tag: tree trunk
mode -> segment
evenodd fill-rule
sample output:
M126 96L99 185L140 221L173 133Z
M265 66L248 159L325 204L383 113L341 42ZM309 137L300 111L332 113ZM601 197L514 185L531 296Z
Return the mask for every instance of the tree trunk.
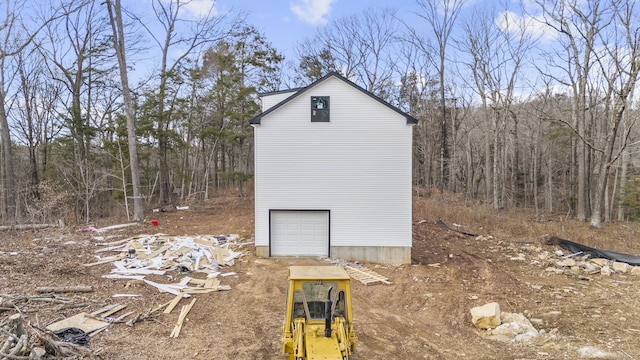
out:
M474 167L473 150L471 142L471 138L470 134L467 134L467 179L466 177L467 197L469 199L475 199L474 186L474 175L475 177Z
M143 203L141 195L140 175L137 152L135 129L135 116L133 108L133 102L129 89L125 49L123 24L122 20L120 0L115 0L115 9L112 9L111 0L106 0L107 5L114 38L114 46L118 60L123 96L125 110L127 121L127 134L134 199L134 208L133 221L142 221L144 218L144 212Z
M2 145L2 166L4 210L6 214L7 224L12 225L15 223L16 217L16 208L15 185L14 171L13 164L10 131L4 107L5 101L5 96L4 89L0 87L0 142Z
M630 158L628 149L626 147L621 154L621 160L619 182L619 187L620 191L624 191L626 186L627 180L628 167ZM618 201L618 205L617 220L621 221L625 220L625 211L623 203L623 199L621 196Z

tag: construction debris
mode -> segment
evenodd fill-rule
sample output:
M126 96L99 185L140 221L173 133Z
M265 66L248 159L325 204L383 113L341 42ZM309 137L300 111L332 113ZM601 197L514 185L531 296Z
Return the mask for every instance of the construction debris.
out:
M221 266L230 266L241 253L233 251L229 247L233 241L238 239L237 235L205 236L169 236L162 234L142 235L115 242L103 244L106 248L98 249L95 253L116 252L116 255L104 257L96 255L97 261L83 265L93 266L111 262L116 267L110 273L120 275L162 275L169 270L178 270L183 273L194 272L203 272L209 277L215 277L220 273L216 270Z
M45 328L50 331L55 331L64 329L69 328L77 328L82 330L90 336L99 331L109 326L109 322L105 320L94 317L84 312L82 312L75 315L60 321L50 324Z
M129 223L113 225L100 228L96 228L92 226L88 226L88 227L76 230L77 233L88 232L99 232L97 233L105 232L110 230L119 229L126 227L140 225L136 222L132 223Z
M92 354L92 351L84 347L68 342L56 340L47 333L33 326L24 320L22 314L17 313L10 316L0 323L0 343L4 345L0 350L0 359L30 359L59 358L81 358L81 355Z
M593 258L599 258L611 260L636 266L640 266L640 257L621 253L594 248L568 240L555 237L551 237L547 239L543 237L543 244L550 245L558 245L564 249L573 252L587 255Z
M182 327L184 321L188 313L191 309L196 301L195 297L188 305L184 305L182 308L180 315L176 324L170 335L170 337L174 338L178 337Z
M357 268L350 266L343 266L349 275L351 277L359 281L365 285L375 284L377 283L392 284L387 278L373 271L363 267Z
M439 220L435 223L438 225L450 231L457 232L467 236L476 237L479 235L472 233L460 230L457 230L450 227L445 223L441 220ZM454 223L454 226L460 227L460 225Z
M224 277L237 274L233 272L220 273L219 268L233 266L234 260L242 254L229 248L240 238L236 235L228 235L170 236L163 234L141 235L122 240L98 244L104 247L96 250L96 261L84 266L94 266L111 262L115 268L103 278L129 280L126 287L132 282L139 282L155 287L160 291L174 295L173 300L149 311L144 315L140 314L125 323L129 326L155 316L163 309L163 313L168 314L177 306L182 298L189 298L195 294L204 294L216 291L230 290L229 286L221 285L218 276ZM206 279L198 279L185 275L179 282L166 284L146 279L146 275L165 275L169 270L180 275L195 273L203 273ZM195 302L195 297L189 305L184 305L175 327L171 333L170 337L178 337L185 317ZM100 253L115 253L115 255L101 256ZM127 294L118 294L119 297ZM101 315L95 313L91 316Z

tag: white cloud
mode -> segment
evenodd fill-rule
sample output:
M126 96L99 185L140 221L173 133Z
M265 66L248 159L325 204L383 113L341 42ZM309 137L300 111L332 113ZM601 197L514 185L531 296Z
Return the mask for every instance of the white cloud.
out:
M500 30L512 33L524 32L527 35L545 42L553 41L556 35L549 27L541 16L537 17L536 16L524 15L522 16L508 10L500 13L494 20L496 25Z
M300 21L315 25L322 24L326 24L327 22L326 16L331 12L331 4L336 0L295 0L290 3L290 11L295 14Z
M208 15L215 16L217 15L217 11L215 7L215 0L192 0L189 2L185 2L184 8L188 13L197 18L204 17Z

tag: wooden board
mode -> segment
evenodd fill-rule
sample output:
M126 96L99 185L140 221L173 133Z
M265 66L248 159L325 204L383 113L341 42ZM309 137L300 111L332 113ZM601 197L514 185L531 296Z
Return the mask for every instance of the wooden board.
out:
M82 265L88 267L107 263L112 262L123 259L128 255L124 254L120 254L114 256L103 258L93 263L85 264Z
M61 330L67 328L73 327L81 329L87 333L91 333L109 326L108 322L96 319L89 316L83 312L68 318L61 321L56 322L47 326L46 328L51 331Z
M391 284L387 278L375 272L365 268L356 268L349 266L344 266L345 269L349 275L351 277L357 280L366 285L374 284L378 283Z
M127 305L122 305L115 303L117 304L109 305L90 314L91 316L105 318L125 308L126 306Z
M183 323L187 315L193 306L196 300L196 298L194 298L191 302L190 304L186 305L183 306L177 322L175 326L170 335L170 337L175 338L179 336Z
M171 313L171 312L184 296L185 295L181 292L179 292L176 296L169 304L165 309L163 313L167 314Z

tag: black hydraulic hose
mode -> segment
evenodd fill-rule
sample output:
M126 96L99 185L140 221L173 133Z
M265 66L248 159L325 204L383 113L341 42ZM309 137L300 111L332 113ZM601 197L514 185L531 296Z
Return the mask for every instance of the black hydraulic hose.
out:
M331 309L332 305L331 296L331 292L333 287L330 287L328 293L327 299L325 305L325 336L326 338L330 338L332 333L331 326Z

